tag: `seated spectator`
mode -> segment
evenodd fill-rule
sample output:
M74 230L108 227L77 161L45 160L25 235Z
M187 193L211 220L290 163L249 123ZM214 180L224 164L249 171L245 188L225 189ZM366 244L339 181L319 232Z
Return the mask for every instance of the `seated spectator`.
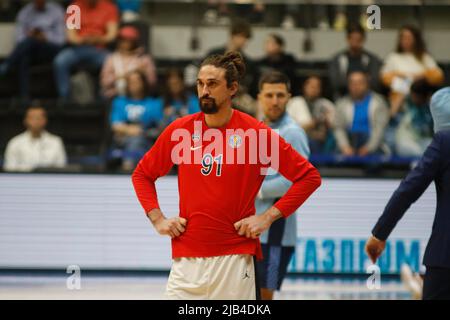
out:
M163 113L162 100L149 97L149 89L146 76L139 71L135 71L127 75L127 91L125 96L116 97L112 103L112 109L110 118L110 122L113 134L113 141L114 149L119 150L119 155L114 157L122 159L122 169L126 171L132 170L137 162L150 147L160 132L160 122L163 118Z
M336 112L334 128L335 138L339 149L342 154L346 156L365 156L370 154L379 153L381 150L384 131L389 119L389 110L382 96L370 90L369 85L368 75L359 71L350 73L348 80L349 95L339 99L336 103Z
M139 19L139 12L141 8L143 0L116 0L116 2L120 11L121 15L121 20L125 22L133 22Z
M116 51L108 56L102 69L100 78L103 95L107 98L112 98L117 95L125 95L127 74L134 71L139 70L145 75L150 86L155 87L157 79L156 69L152 58L147 54L145 54L143 49L139 44L139 32L135 27L129 26L125 26L120 29L118 36L118 41Z
M400 111L401 113L401 119L396 131L395 142L396 140L396 153L401 156L416 157L421 156L432 139L433 133L433 121L430 110L429 104L432 93L432 91L426 81L423 79L414 83L411 88L410 93L406 98Z
M328 153L333 151L333 135L331 130L334 122L335 111L335 107L333 103L327 99L322 97L322 84L321 79L317 76L310 76L305 81L303 88L303 96L299 96L291 98L287 106L287 111L290 115L305 131L308 137L311 153Z
M80 8L81 18L81 29L67 29L67 37L68 41L71 46L61 51L56 57L54 61L55 76L57 84L58 93L61 98L68 99L70 92L70 74L73 68L77 66L81 63L92 66L99 70L102 66L109 52L106 47L112 43L116 39L118 27L118 10L116 5L106 0L77 0L72 3Z
M258 103L251 95L247 93L246 89L241 85L240 84L238 90L232 102L233 104L233 108L248 114L259 119L262 118L262 113L258 115Z
M293 88L297 89L297 85L295 73L296 63L295 59L292 55L285 52L285 42L283 38L279 35L275 34L270 34L267 38L265 44L265 55L258 64L259 68L259 73L263 74L274 70L282 72L288 76L292 84Z
M200 112L198 96L188 91L185 86L182 72L177 69L169 69L166 75L166 84L163 95L164 105L164 118L162 124L163 128L176 119L185 115Z
M24 120L24 124L27 130L23 133L16 136L10 140L6 147L4 167L4 171L19 171L28 172L38 168L58 168L66 166L66 155L63 143L61 138L50 133L45 130L47 123L47 117L46 110L39 105L31 106L26 112L26 115Z
M35 0L22 8L18 14L16 25L16 45L14 49L7 59L0 65L0 75L4 75L13 68L18 70L20 94L22 98L29 98L29 89L30 65L42 64L51 62L61 49L65 41L65 15L62 7L58 4L41 0Z
M425 79L428 84L433 86L437 86L443 83L444 79L443 73L434 60L427 52L425 44L420 30L412 26L405 26L400 29L398 42L396 52L390 53L386 58L383 66L381 70L381 76L383 84L390 88L390 113L391 117L395 117L403 103L404 99L408 94L410 90L411 84L418 80Z
M381 65L381 62L377 56L364 49L364 44L366 37L365 30L359 24L351 25L347 30L347 43L348 47L334 56L330 62L328 73L333 92L334 100L348 93L347 80L349 74L354 71L360 71L369 74L370 88L375 91L379 91L379 73Z
M253 60L248 57L244 52L245 47L252 36L252 32L250 24L243 20L237 20L231 25L230 32L228 42L224 46L212 49L206 56L209 56L215 54L223 54L230 51L237 51L241 53L244 59L246 66L246 72L244 78L241 82L243 92L251 94L254 97L256 97L258 89L258 78L257 69Z

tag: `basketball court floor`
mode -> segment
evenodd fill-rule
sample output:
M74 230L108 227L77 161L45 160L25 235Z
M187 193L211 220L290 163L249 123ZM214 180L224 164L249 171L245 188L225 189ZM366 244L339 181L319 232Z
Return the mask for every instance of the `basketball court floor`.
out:
M164 292L167 276L161 275L140 275L136 276L110 275L82 275L80 283L80 289L67 289L67 277L59 275L38 275L30 273L26 275L4 274L0 276L0 300L19 299L32 299L47 300L60 299L64 300L81 299L97 299L106 300L113 299L126 300L130 299L145 300L155 300L164 299L162 293ZM275 293L275 299L282 300L358 300L362 299L366 300L411 299L411 295L403 284L398 280L394 279L382 281L380 289L367 289L366 279L318 278L310 279L290 276L285 280L281 292Z

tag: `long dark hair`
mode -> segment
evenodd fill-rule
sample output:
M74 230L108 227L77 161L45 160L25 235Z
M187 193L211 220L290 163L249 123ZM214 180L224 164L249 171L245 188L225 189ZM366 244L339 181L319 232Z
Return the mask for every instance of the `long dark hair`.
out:
M225 55L218 54L209 56L202 62L201 67L207 65L211 65L217 68L221 68L225 69L225 77L227 82L227 86L230 87L233 82L238 82L242 79L245 74L246 68L243 57L239 52L235 51L231 51L224 54Z
M144 98L150 96L151 94L150 86L144 73L138 70L137 70L130 72L127 76L126 92L126 96L131 98L131 94L129 88L129 83L128 79L134 74L138 74L142 82L143 88L142 87L143 93L142 91Z
M180 69L176 68L171 68L167 70L165 79L166 83L164 88L163 90L164 108L168 108L171 104L172 103L174 98L171 93L169 88L168 83L169 78L174 77L178 77L183 83L184 85L184 77L183 73ZM186 104L188 99L188 92L185 86L184 89L181 94L180 97L183 104Z
M413 53L416 58L420 61L422 61L423 55L427 52L426 47L421 31L416 27L412 25L404 25L400 30L398 37L397 47L396 52L400 53L404 52L401 46L401 36L402 32L406 30L410 32L413 35L414 41Z

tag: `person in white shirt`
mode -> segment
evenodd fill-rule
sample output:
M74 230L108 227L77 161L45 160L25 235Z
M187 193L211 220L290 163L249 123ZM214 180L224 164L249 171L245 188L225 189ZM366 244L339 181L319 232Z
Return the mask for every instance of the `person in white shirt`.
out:
M47 115L45 109L40 106L32 106L27 110L24 121L24 124L27 130L21 134L14 137L8 142L5 153L4 162L4 171L17 171L28 172L40 167L50 168L51 167L60 168L66 166L66 155L63 143L61 138L50 133L45 130L47 123Z
M440 86L444 81L444 74L435 61L428 52L420 30L413 26L405 26L400 29L398 42L396 52L390 53L386 58L383 66L381 70L381 75L382 83L390 89L391 118L394 118L403 104L405 97L409 94L411 86L414 82L419 81L424 79L430 86Z
M307 78L303 85L303 96L298 96L291 98L287 106L287 112L295 121L300 126L304 129L307 134L309 142L309 146L312 154L329 153L334 148L333 143L333 138L332 127L334 122L335 112L335 105L330 101L322 96L322 81L318 76L312 75Z

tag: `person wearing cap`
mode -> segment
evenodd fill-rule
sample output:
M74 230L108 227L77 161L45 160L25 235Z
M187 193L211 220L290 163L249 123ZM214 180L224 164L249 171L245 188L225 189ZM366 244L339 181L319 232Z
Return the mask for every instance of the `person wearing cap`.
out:
M145 53L139 41L140 37L139 31L134 26L125 26L120 29L118 36L118 40L116 49L106 60L103 66L100 77L100 82L103 96L110 99L116 96L124 95L126 91L126 78L131 72L139 71L144 74L150 87L155 87L157 80L157 76L154 62L150 55Z
M446 87L435 92L431 99L430 108L434 123L435 134L431 143L426 150L418 164L401 183L392 196L375 226L366 244L366 252L374 264L385 248L387 238L406 211L425 191L433 180L435 184L437 204L431 235L424 254L423 263L426 268L422 298L426 300L431 299L450 299L450 87Z

